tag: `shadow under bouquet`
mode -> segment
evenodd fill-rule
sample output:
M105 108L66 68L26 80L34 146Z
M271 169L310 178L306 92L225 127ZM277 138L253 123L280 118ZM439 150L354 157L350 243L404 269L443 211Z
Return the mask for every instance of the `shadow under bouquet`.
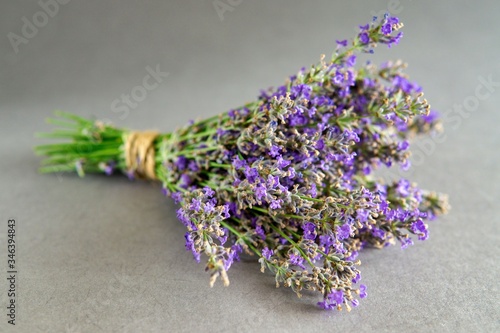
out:
M403 248L413 244L413 239L428 239L427 221L447 210L446 196L422 190L406 179L388 182L373 177L373 171L382 166L409 168L409 138L417 134L431 133L441 128L435 112L431 110L418 85L410 81L404 72L405 64L388 62L378 67L369 63L356 67L356 53L371 53L377 44L395 45L402 36L399 18L387 16L363 26L352 41L339 40L330 60L322 56L319 63L300 70L281 86L262 91L256 101L213 117L193 122L171 133L136 132L61 112L48 121L62 128L40 136L68 140L68 142L37 146L36 153L46 156L41 172L75 171L80 175L91 172L110 174L120 171L130 178L144 178L161 182L163 193L180 205L176 215L186 228L186 247L198 262L204 257L212 286L218 277L228 286L227 272L243 251L256 256L263 271L268 270L275 275L276 285L289 287L300 296L303 290L319 291L324 298L317 304L324 309L351 309L359 304L358 298L366 297L366 286L360 283L358 252L366 246L384 247L399 242Z

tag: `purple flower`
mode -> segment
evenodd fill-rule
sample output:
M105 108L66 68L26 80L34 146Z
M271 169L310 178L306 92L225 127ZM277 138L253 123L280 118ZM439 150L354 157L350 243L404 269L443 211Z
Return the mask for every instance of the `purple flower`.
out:
M256 182L256 180L259 176L258 170L255 168L251 168L247 166L245 169L244 173L246 178L248 181L248 182L252 184Z
M310 222L307 222L302 225L303 232L304 231L303 235L304 239L314 241L316 238L316 228L315 224Z
M267 189L264 184L260 183L255 188L255 198L260 202L267 197Z
M349 141L360 142L360 139L357 133L353 131L346 130L343 133L343 137L344 135L345 139ZM355 154L354 156L356 156Z
M181 202L182 200L182 193L180 192L174 192L171 194L171 198L175 201L174 202L177 204Z
M416 199L418 203L421 203L423 198L422 199L422 195L423 195L421 190L417 189L416 188L414 192L413 195L414 193L414 198ZM421 217L426 217L425 213L424 212L424 216Z
M185 238L186 242L185 244L186 250L191 251L195 260L199 263L200 261L200 253L196 251L196 250L192 236L190 232L188 232L185 234Z
M178 157L176 163L175 161L175 166L181 171L185 170L187 166L188 160L182 155Z
M412 223L410 227L410 230L415 233L420 233L426 231L427 229L425 225L421 219L418 219L418 220Z
M349 225L347 224L343 224L343 225L337 228L337 238L340 240L346 239L350 237L351 229Z
M231 202L227 205L229 205L229 211L231 215L236 217L240 217L238 213L238 206L235 202Z
M226 205L223 205L223 209L222 214L225 219L229 218L231 216L229 210L230 210L230 206L228 204L224 204Z
M279 177L277 176L268 175L267 184L267 186L273 189L277 188L280 184Z
M208 187L204 187L203 190L204 193L207 197L212 198L215 193L216 192L212 190L212 189Z
M270 204L270 208L273 209L280 209L281 207L282 200L280 199L276 200L272 200Z
M205 202L204 209L203 207L205 213L211 213L215 211L215 204L211 202L207 202L206 204Z
M312 183L311 186L310 190L307 192L312 196L310 197L315 198L317 195L317 187L315 183Z
M294 253L290 255L290 264L301 267L303 269L305 269L305 267L303 264L304 258L300 255L298 255Z
M272 255L274 255L274 251L268 248L269 247L264 247L262 251L262 252L263 257L267 260L270 260Z
M188 164L188 169L191 171L195 172L199 171L199 167L197 163L195 162L197 161L191 160Z
M385 238L385 233L382 229L375 227L373 227L371 231L371 232L373 236L378 238L383 239Z
M408 94L409 94L413 92L419 92L417 91L421 89L418 85L414 84L411 82L405 77L398 75L393 78L392 82L394 89L399 89Z
M411 185L409 181L405 179L401 179L398 183L397 188L397 193L401 195L402 197L406 197L410 194L411 186Z
M343 72L337 71L335 75L332 79L332 81L333 83L338 85L342 83L344 79L344 74L342 73Z
M399 32L396 36L390 38L389 42L387 43L388 47L390 47L395 44L399 44L400 41L403 36L403 32Z
M326 310L329 310L334 309L338 306L342 305L344 302L344 295L342 290L333 290L333 291L326 295L326 296L322 302L318 302L318 305L322 308Z
M355 65L357 57L355 56L357 55L352 55L348 57L347 56L346 62L346 66L351 67L353 67Z
M322 302L318 302L317 305L322 309L326 310L330 310L334 308L333 306L326 301L320 301Z
M432 109L431 109L428 115L422 115L421 117L424 121L424 122L428 123L432 123L438 119L439 117L439 113Z
M345 84L348 86L354 86L355 84L355 78L354 74L352 70L348 70L346 71L346 75Z
M241 245L239 244L235 244L231 246L231 250L234 260L238 261L240 260L239 255L239 254L243 252L243 249Z
M323 246L328 252L328 250L334 243L334 239L332 235L326 234L324 235L320 235L319 238L320 242L320 246Z
M398 143L397 148L398 150L403 151L404 151L408 149L410 145L408 141L406 140L403 141Z
M233 109L229 111L228 114L231 119L235 119L236 118L238 113L237 112L237 111Z
M301 99L305 99L309 100L311 95L312 88L309 86L305 84L298 84L300 85L292 86L290 90L292 95L293 96L290 98L296 99L294 98Z
M366 285L362 284L359 287L359 292L360 292L359 294L360 298L366 298L367 296L367 294L366 289L367 289Z
M238 187L240 185L241 181L239 178L235 177L233 184L234 187Z
M200 200L193 198L191 202L190 209L194 211L200 211L201 205L201 204Z
M283 159L281 155L279 155L277 159L278 167L280 168L284 168L290 165L291 163L291 161Z
M352 251L350 256L349 256L344 259L351 261L355 260L358 257L359 253L358 251Z
M232 166L233 164L234 168L238 170L239 169L246 167L246 165L247 165L245 160L241 160L237 157L234 157L233 161L232 162Z
M272 145L269 151L269 155L273 157L275 157L279 155L280 153L281 148L279 146L273 145Z
M323 139L321 139L317 141L316 144L316 148L319 150L323 150L325 148L325 144Z
M368 219L370 215L370 213L368 210L359 208L361 209L357 209L356 212L357 219L362 223L366 222Z
M389 15L386 15L385 18L387 21L389 23L393 25L398 24L399 22L399 18L397 17L393 17L395 16L390 17Z
M336 40L337 45L341 47L347 47L348 43L348 41L346 40Z
M412 239L409 237L402 237L400 238L401 244L401 249L405 249L409 246L414 244Z
M405 171L409 170L409 169L411 166L411 161L408 159L406 160L400 164L402 170Z
M104 165L104 173L109 176L113 173L116 166L116 165L115 161L110 161Z
M178 218L188 229L195 230L197 229L195 225L191 220L191 218L182 207L177 210L177 216Z
M243 250L241 246L242 245L236 244L232 246L228 253L226 259L224 259L224 268L226 271L230 268L234 261L238 261L240 260L239 255L242 251Z
M297 113L289 117L289 122L290 126L304 126L307 124L308 120L303 114Z
M418 219L418 220L412 223L410 227L410 229L413 233L418 234L418 239L421 240L427 240L429 236L428 229L424 222L420 219Z
M363 44L367 44L371 41L370 40L369 36L367 32L363 32L359 34L359 41Z
M386 22L386 23L382 25L381 30L382 33L386 35L388 35L392 33L392 24L388 22Z
M370 27L370 25L368 24L364 25L360 25L359 27L361 31L367 31Z
M224 232L222 236L219 236L217 237L220 242L221 245L224 245L226 242L228 238L229 232L225 227L223 230Z
M377 183L375 187L375 193L381 195L385 197L387 193L387 189L385 185Z
M256 224L255 230L256 234L262 239L265 240L266 238L266 234L262 226L263 225L258 224L257 226Z
M180 177L180 186L183 188L187 188L192 182L191 178L186 174L182 174Z
M313 118L316 113L317 109L313 106L307 110L307 115L308 113L309 118Z
M166 187L162 187L161 192L164 196L168 196L169 195L169 191Z
M332 292L330 295L332 301L339 305L343 303L344 299L343 291L342 290L339 290Z
M225 130L222 128L217 128L216 134L218 137L222 137L223 136L230 131Z

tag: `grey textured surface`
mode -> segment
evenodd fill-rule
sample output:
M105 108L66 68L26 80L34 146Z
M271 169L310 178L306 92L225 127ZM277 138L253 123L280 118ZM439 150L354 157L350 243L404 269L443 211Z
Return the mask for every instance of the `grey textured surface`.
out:
M0 279L0 332L356 332L500 332L499 256L500 142L500 86L476 88L484 77L500 83L499 3L494 1L408 1L391 8L393 1L347 2L317 1L234 1L221 20L211 0L169 1L72 1L66 4L15 52L6 35L10 32L22 35L23 16L30 20L42 9L36 1L2 1L0 8L0 214L0 270L6 271L6 220L13 216L18 222L19 307L16 327L6 325L6 279ZM39 159L32 154L34 132L50 129L43 121L55 108L106 119L120 126L140 129L155 128L167 132L195 117L213 115L255 98L260 88L281 83L286 76L318 60L320 53L330 53L336 38L353 36L355 26L371 19L372 11L387 10L398 12L405 24L405 37L399 46L389 50L385 46L376 51L375 61L402 58L410 64L408 71L423 87L433 107L447 113L445 139L414 144L413 151L422 161L407 175L424 187L449 194L453 209L449 215L431 224L431 239L403 251L398 247L365 251L361 256L364 282L369 286L369 297L351 313L324 312L313 306L319 297L307 295L301 300L288 290L274 288L273 277L259 272L258 264L249 260L236 265L230 271L231 286L208 288L208 277L183 248L183 226L175 220L175 206L160 195L158 186L147 183L131 183L121 177L88 176L84 179L68 174L61 177L37 174ZM141 84L151 67L170 74L127 114L112 109L112 101ZM461 115L453 105L464 106Z

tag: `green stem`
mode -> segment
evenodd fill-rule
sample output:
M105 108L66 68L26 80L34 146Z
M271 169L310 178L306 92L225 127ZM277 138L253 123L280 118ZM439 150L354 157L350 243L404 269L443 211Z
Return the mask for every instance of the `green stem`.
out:
M315 266L309 258L302 249L303 248L300 248L296 242L295 242L283 232L280 228L276 227L273 223L270 223L271 228L281 235L284 238L293 245L293 247L297 249L300 253L303 258L308 262L310 266L314 268Z
M224 221L221 221L220 223L231 232L240 239L244 241L247 246L256 254L260 257L262 257L262 255L260 251L252 245L251 241L248 240L247 237L242 234L235 229L230 225Z

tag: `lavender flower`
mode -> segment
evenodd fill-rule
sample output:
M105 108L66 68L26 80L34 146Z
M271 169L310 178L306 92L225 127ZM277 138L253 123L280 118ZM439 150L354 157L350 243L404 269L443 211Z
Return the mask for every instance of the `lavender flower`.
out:
M356 69L356 52L372 53L377 44L396 45L402 36L398 18L387 16L363 26L353 41L339 40L332 58L300 70L281 86L261 91L257 100L223 114L192 123L172 133L158 134L139 150L153 155L135 156L138 168L130 164L136 133L64 113L58 115L76 123L70 136L72 143L40 146L36 151L48 157L42 172L76 170L81 176L86 172L111 173L117 169L134 178L147 177L160 181L164 192L178 204L177 217L186 228L186 248L198 262L205 256L211 286L220 277L225 285L229 284L227 272L243 252L258 256L262 271L268 270L275 275L276 284L289 287L300 296L302 290L318 291L324 298L318 305L325 309L348 309L358 306L360 298L367 297L366 286L358 284L361 277L356 258L365 246L384 248L398 241L404 249L413 243L412 234L420 240L427 240L429 232L425 222L447 210L446 197L421 190L406 179L388 183L373 177L373 172L382 166L409 168L409 138L415 134L431 133L440 129L438 117L424 98L419 85L410 81L404 72L405 64L388 62L378 67L369 63ZM55 132L54 137L64 137L69 131Z

